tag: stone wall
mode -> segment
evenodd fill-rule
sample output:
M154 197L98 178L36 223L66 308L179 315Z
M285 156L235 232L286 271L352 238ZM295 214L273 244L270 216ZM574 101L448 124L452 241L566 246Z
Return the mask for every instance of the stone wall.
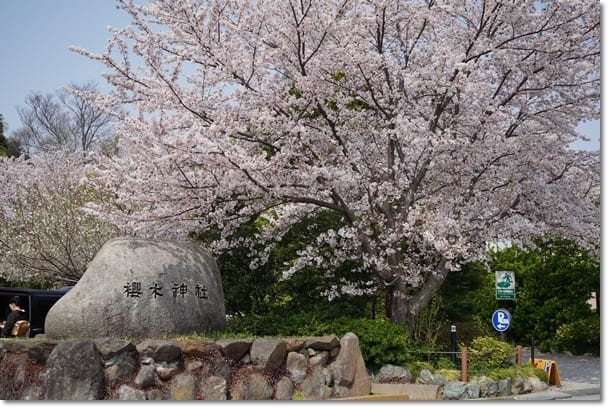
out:
M335 336L296 338L263 338L252 340L239 339L210 341L194 340L166 340L148 339L136 343L116 338L101 338L90 340L49 341L44 339L8 340L0 341L0 399L7 400L215 400L290 400L294 399L317 400L368 395L371 390L371 384L359 347L357 335L348 332L341 340Z

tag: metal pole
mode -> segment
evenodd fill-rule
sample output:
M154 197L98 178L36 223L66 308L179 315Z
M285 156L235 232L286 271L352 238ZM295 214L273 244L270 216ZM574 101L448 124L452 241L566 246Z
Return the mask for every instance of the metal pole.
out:
M534 351L535 346L534 342L534 338L532 338L531 341L531 361L533 368L534 366L534 360L535 362Z
M456 341L457 343L456 336L456 327L455 325L451 325L451 345L450 349L451 353L451 360L454 364L456 361Z

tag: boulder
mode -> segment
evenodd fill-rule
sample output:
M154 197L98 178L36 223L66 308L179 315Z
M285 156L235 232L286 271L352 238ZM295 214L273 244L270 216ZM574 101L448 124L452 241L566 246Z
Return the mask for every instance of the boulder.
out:
M311 348L315 350L325 350L329 351L340 346L340 340L337 336L331 335L330 336L308 337L304 339L304 348Z
M215 400L213 401L226 400L227 398L227 381L225 378L217 376L211 376L206 378L202 382L201 388L203 395L203 399L206 400Z
M479 384L474 382L471 382L466 384L466 394L465 398L468 399L476 399L480 397L480 388Z
M376 380L381 383L395 382L400 383L410 383L413 381L413 377L410 371L407 367L398 366L389 364L387 364L381 367L376 377Z
M148 339L138 344L136 348L142 358L150 357L155 362L170 362L182 359L182 350L177 342L153 339Z
M466 396L467 387L466 389L466 383L461 381L452 381L444 385L443 390L443 399L450 400L457 400L464 399Z
M130 353L135 352L136 348L134 344L126 340L118 338L110 337L105 337L99 338L93 340L99 352L103 358L106 362L106 366L111 365L107 363L116 357L125 353Z
M422 369L416 381L416 383L420 384L443 385L447 384L447 379L439 373L434 374L427 369Z
M294 385L292 381L287 377L283 377L276 383L275 398L277 400L291 400L293 396L294 392Z
M177 342L183 353L184 358L203 358L215 352L220 349L219 345L212 341L190 340L181 340Z
M499 386L497 382L486 376L482 376L476 381L479 385L480 389L480 394L479 394L481 398L489 398L497 396L499 392Z
M137 400L146 400L146 395L144 391L131 387L125 384L122 384L117 391L118 396L118 400L128 401Z
M302 382L306 376L308 368L308 358L300 353L294 352L289 352L287 356L286 370L292 380L296 385Z
M135 358L130 353L126 352L114 357L110 360L105 360L105 369L106 377L109 383L112 384L121 379L126 378L130 378L136 370L137 366L137 362Z
M232 400L268 400L272 399L273 393L273 388L264 375L258 372L250 372L238 377L230 392L230 396Z
M301 383L301 392L306 400L321 400L328 399L331 395L332 389L327 384L327 377L322 368L316 365L312 370L311 374Z
M49 310L45 323L46 336L53 339L74 338L86 339L106 336L136 338L156 338L168 335L178 335L223 330L225 326L225 309L222 282L215 259L198 245L191 243L124 237L111 240L104 244L76 285L68 292Z
M145 388L154 385L156 382L155 366L147 364L141 366L133 382L137 385Z
M511 378L507 377L498 381L499 394L497 395L504 396L508 396L512 394L512 382Z
M359 347L359 339L354 333L346 333L340 341L340 351L334 362L329 366L332 373L334 385L334 394L338 397L351 397L369 395L371 391L371 381L367 372L364 360Z
M42 342L40 343L34 344L27 348L27 356L37 364L41 365L45 365L50 354L55 346L55 343Z
M171 380L169 392L172 400L181 401L190 401L196 399L197 387L196 380L193 376L186 374L179 374Z
M58 344L49 355L45 380L45 392L43 400L101 400L105 391L105 377L102 359L93 341L67 341Z
M280 339L266 338L260 338L253 341L250 351L251 363L258 369L264 371L270 371L278 369L283 364L286 354L286 342Z
M249 350L252 343L253 342L249 340L233 339L227 339L223 340L218 340L216 343L218 344L223 355L235 361L239 361Z
M532 385L529 379L521 377L517 377L512 385L511 392L512 390L512 394L518 395L519 394L526 394L531 392L532 390Z

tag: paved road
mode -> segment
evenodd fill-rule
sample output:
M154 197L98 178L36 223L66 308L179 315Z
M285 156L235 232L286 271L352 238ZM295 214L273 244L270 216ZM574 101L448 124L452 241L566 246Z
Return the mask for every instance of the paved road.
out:
M562 382L567 382L584 383L601 385L601 362L600 357L594 356L576 356L567 354L559 353L554 354L550 353L542 353L535 349L535 359L542 359L555 361L558 369L558 372ZM523 353L523 362L528 361L531 353L529 348L524 348Z
M561 353L542 353L535 349L535 359L542 359L555 361L561 381L561 387L551 386L548 393L540 393L537 399L557 399L580 400L600 400L601 376L601 361L600 357L594 356L577 356ZM530 349L526 347L523 351L523 362L529 361L530 356ZM535 399L532 394L528 399Z

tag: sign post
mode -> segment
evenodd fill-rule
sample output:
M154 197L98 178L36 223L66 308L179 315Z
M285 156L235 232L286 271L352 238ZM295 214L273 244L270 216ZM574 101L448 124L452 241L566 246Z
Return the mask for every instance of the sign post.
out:
M495 284L496 292L496 300L515 300L515 277L513 271L495 271L496 286Z
M493 326L501 335L501 341L505 341L505 337L504 333L510 326L511 320L511 316L509 312L505 309L497 309L492 316L492 322Z

